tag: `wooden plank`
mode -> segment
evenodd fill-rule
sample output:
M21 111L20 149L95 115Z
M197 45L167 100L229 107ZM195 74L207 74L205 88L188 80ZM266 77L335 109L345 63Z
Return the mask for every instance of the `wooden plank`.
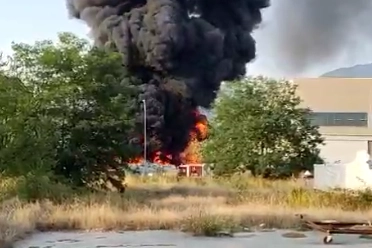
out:
M328 230L323 227L324 226L314 224L313 222L309 221L305 221L305 225L306 225L312 229L315 230L325 233L328 231Z

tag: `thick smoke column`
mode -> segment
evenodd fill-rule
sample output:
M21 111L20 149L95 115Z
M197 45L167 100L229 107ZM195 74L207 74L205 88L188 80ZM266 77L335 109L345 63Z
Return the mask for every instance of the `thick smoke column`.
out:
M269 21L262 32L262 36L264 40L271 38L267 45L268 49L267 53L281 70L291 74L301 73L315 65L330 62L342 57L350 58L355 55L360 47L360 41L366 39L370 42L372 38L372 31L370 23L372 11L372 0L274 0L267 16L273 21Z
M179 162L175 156L184 150L188 142L190 130L196 122L195 109L199 106L208 107L214 99L222 81L234 79L245 74L245 65L256 57L255 42L250 34L261 21L261 9L269 6L269 0L67 0L68 10L73 17L83 20L91 29L97 45L114 47L123 54L123 65L142 80L142 93L139 97L139 101L145 98L147 103L149 134L150 138L149 153L159 150L173 155L174 164Z

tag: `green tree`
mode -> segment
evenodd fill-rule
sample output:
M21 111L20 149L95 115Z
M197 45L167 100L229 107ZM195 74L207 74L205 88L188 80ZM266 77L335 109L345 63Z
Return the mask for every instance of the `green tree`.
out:
M7 74L11 77L16 77L26 86L32 100L39 103L35 106L27 105L27 111L33 112L40 120L40 116L48 120L54 131L53 136L58 137L55 146L55 163L53 167L53 171L70 179L73 183L81 185L115 174L122 178L126 161L139 151L129 143L134 125L134 115L138 105L136 101L137 92L136 81L128 76L122 66L120 53L99 49L93 46L87 41L69 33L61 33L57 43L50 41L40 41L33 45L23 44L13 44L14 53Z
M47 173L55 162L55 152L54 148L57 140L53 127L49 123L48 118L37 113L40 102L34 97L31 89L16 77L8 77L4 75L0 75L0 171L9 175L17 176L26 174L31 172L36 173Z
M283 80L277 81L273 79L262 77L244 79L229 85L229 88L222 89L215 103L213 111L215 115L211 123L211 135L204 145L203 152L205 160L212 165L212 169L216 175L232 174L241 171L249 170L254 175L259 175L267 177L287 177L296 174L305 169L311 169L313 164L320 162L318 147L323 141L318 131L318 127L312 125L309 119L310 110L299 106L301 99L295 95L296 87L291 82Z

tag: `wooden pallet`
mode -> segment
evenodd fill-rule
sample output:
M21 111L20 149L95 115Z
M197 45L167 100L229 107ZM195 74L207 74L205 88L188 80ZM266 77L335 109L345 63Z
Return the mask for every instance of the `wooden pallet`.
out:
M313 230L321 232L326 234L322 241L326 244L332 243L333 239L332 234L355 234L368 235L372 235L372 226L370 222L341 222L333 220L314 221L307 219L302 214L298 214L301 220L304 225Z

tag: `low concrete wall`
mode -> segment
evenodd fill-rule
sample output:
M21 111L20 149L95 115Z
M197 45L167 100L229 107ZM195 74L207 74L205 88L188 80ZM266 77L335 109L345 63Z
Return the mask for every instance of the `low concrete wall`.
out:
M372 140L372 137L368 136L344 136L328 135L324 135L325 141L325 145L320 146L321 153L321 157L327 162L332 163L336 161L340 161L342 163L348 163L355 159L355 154L359 151L364 150L368 150L368 140Z

